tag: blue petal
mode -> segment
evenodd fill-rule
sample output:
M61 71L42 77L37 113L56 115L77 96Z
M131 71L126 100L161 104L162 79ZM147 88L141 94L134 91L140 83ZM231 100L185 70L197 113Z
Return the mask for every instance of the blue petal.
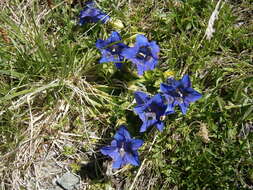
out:
M120 154L119 155L118 148L114 146L107 146L102 148L101 147L100 151L103 155L107 155L111 157L113 159L117 158Z
M168 104L173 104L173 103L175 100L176 99L172 96L168 94L164 94L165 100L165 104L170 105Z
M134 107L134 112L139 115L144 113L144 112L148 105L142 105Z
M158 59L159 58L158 53L159 55L160 49L158 45L157 45L155 41L151 41L153 42L150 42L151 51L153 58Z
M118 145L118 144L116 140L112 140L111 145L112 146L117 147Z
M137 66L139 64L144 64L143 60L141 60L135 57L132 58L128 60L132 60L130 61Z
M181 83L183 82L176 80L172 77L171 77L167 79L167 84L170 86L174 87L175 89L182 85Z
M123 124L116 133L114 137L114 139L118 140L116 141L121 141L130 140L131 138L131 137L128 131L127 130L127 129Z
M121 167L122 167L128 164L129 163L125 155L126 155L125 153L124 156L122 158L122 162Z
M111 62L107 57L103 56L99 61L99 63L106 63Z
M153 70L157 64L159 62L156 59L150 58L150 60L148 61L141 60L134 58L132 59L131 59L133 63L135 63L137 65L137 69L138 75L141 75L139 76L143 75L144 72L148 70Z
M106 147L101 148L100 151L102 154L107 155L108 155L114 151L115 151L115 150L117 147L106 146Z
M166 93L170 92L175 91L175 88L171 86L167 85L163 83L162 84L161 82L160 87L161 92Z
M117 169L121 168L123 164L123 160L121 156L118 156L117 158L113 160L113 164L112 167L113 169Z
M108 15L101 12L99 12L101 13L97 15L97 19L98 17L97 21L93 21L96 22L100 21L99 20L103 22L101 23L106 23L110 18Z
M184 116L186 113L189 105L185 103L180 103L179 105L181 110Z
M100 63L105 63L108 62L106 63L112 62L110 63L114 63L118 62L116 63L120 62L119 58L116 57L118 56L109 55L111 56L107 55L107 56L108 57L104 56L100 59Z
M138 105L139 104L143 104L147 102L150 98L149 95L148 95L145 93L140 91L136 91L134 94L135 99Z
M131 48L127 48L122 51L121 54L123 56L126 58L131 60L132 58L136 58L135 57L138 52L138 49L135 47L129 47Z
M105 40L98 39L96 43L96 47L99 49L105 48L108 44Z
M164 127L164 122L160 121L161 122L157 122L156 126L159 131L162 131Z
M104 49L103 49L101 50L100 50L102 54L102 56L100 60L100 63L109 63L107 62L117 63L121 61L117 55L112 55L111 52L108 51Z
M175 113L174 108L175 106L171 103L166 105L168 106L167 107L165 111L165 115L167 115Z
M170 77L167 79L167 83L170 87L171 86L175 88L179 86L180 84L180 82L176 80L172 77Z
M154 95L151 99L151 101L158 105L163 105L164 104L163 101L161 94L157 93L159 94Z
M122 43L117 43L117 45L118 45L120 50L120 54L122 57L123 60L124 58L125 57L121 55L122 51L127 48L129 48L126 44Z
M101 13L100 12L98 9L94 8L86 8L80 12L80 18L91 17L90 19L97 19L96 16Z
M138 149L143 145L144 141L140 139L134 139L132 140L131 141L131 146L132 150L137 150Z
M141 47L142 46L147 46L149 44L148 40L144 35L138 34L136 37L136 42L135 46Z
M173 85L169 85L162 83L161 82L160 87L161 93L162 91L165 95L165 97L170 104L171 101L170 100L176 97L179 97L180 96L177 91L177 88Z
M121 41L122 40L118 32L114 31L113 31L110 36L109 38L112 44L114 42Z
M155 97L154 95L150 101L153 102L150 105L150 107L153 113L154 112L156 114L156 118L159 120L160 117L165 115L165 111L167 107L166 103L165 105L163 99L161 95L162 94L156 94Z
M129 163L135 166L139 166L140 163L138 157L138 153L137 155L129 154L131 153L127 153L124 155L128 163Z
M184 100L185 102L189 104L190 102L194 102L201 98L202 96L200 93L191 88L187 88L186 91L187 91L187 95Z
M137 64L137 72L139 76L142 76L144 74L145 68L143 64Z
M156 120L147 120L144 122L143 123L140 129L140 132L145 132L147 129L148 128L153 125L158 121Z
M123 64L121 63L114 63L117 69L121 69Z
M141 112L143 113L138 114L140 119L144 122L146 122L148 119L145 112Z
M88 4L88 6L81 11L80 12L80 17L79 15L80 19L79 24L81 25L85 23L88 23L102 21L104 23L109 20L110 17L106 14L104 13L100 10L96 8L94 8L94 4Z
M101 50L102 54L102 56L99 62L101 63L105 63L112 62L111 57L112 59L112 55L110 54L111 53L105 50Z
M90 8L91 8L95 7L95 3L93 1L89 1L85 3L86 6Z
M186 88L191 87L191 83L190 79L188 75L184 75L182 79L181 78L181 83L182 83L184 88Z
M149 60L144 63L145 67L144 71L151 70L153 70L157 64L158 62L159 61L153 58L150 58Z
M98 39L96 43L96 47L99 49L105 48L112 43L114 43L118 41L121 41L121 38L118 32L114 31L113 31L110 36L107 40L104 40ZM126 45L122 43L118 43L119 46L121 47L125 47Z

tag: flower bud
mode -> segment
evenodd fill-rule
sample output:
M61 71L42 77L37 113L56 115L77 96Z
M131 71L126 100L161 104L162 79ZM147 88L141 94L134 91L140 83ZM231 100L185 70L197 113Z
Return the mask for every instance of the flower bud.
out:
M118 19L111 19L110 22L111 26L114 28L119 30L124 28L124 25L122 21Z

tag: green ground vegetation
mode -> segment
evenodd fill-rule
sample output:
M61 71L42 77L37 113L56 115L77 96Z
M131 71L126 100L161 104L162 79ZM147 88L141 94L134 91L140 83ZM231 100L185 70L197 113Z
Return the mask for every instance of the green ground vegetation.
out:
M70 169L79 174L83 163L95 162L95 174L84 175L83 181L89 184L90 189L100 189L119 186L123 189L135 188L140 189L253 189L253 79L253 5L252 0L226 1L215 24L215 32L212 40L206 40L204 36L208 21L216 5L217 1L195 0L184 1L176 0L134 0L130 1L110 0L97 1L98 6L111 17L120 20L125 26L119 30L109 24L89 24L82 26L77 25L79 12L83 6L83 2L54 0L46 1L15 0L0 2L0 152L1 160L0 164L1 184L3 188L10 189L14 187L13 170L18 171L20 181L25 180L24 173L31 169L31 161L38 155L47 154L38 147L54 145L57 139L61 138L62 133L73 135L68 137L73 143L58 150L59 160L71 160ZM159 90L159 84L169 76L179 79L186 73L190 75L193 87L203 95L202 99L191 105L188 113L184 116L178 112L167 117L165 130L160 133L154 128L143 134L138 133L141 122L133 112L134 102L133 92L138 89L155 95ZM134 36L139 33L143 33L151 40L155 40L161 48L159 66L153 71L146 72L143 77L139 77L129 68L122 72L116 69L113 64L98 64L100 54L94 45L97 39L106 39L113 30L118 30L124 41L129 44L134 43ZM127 125L133 137L144 139L145 143L140 152L141 167L126 167L113 176L107 177L105 164L110 160L103 157L98 150L109 142L119 125L124 123ZM26 159L19 155L26 146L37 150L32 154L28 153ZM18 188L28 188L20 182Z

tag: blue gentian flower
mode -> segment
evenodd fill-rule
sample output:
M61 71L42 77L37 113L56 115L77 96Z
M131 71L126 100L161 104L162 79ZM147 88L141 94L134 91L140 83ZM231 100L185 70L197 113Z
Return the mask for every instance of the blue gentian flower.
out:
M158 45L157 45L155 41L149 42L147 38L145 36L141 35L137 35L136 40L135 46L130 48L126 49L123 50L122 55L126 58L130 60L136 65L137 69L138 75L143 75L144 71L151 70L153 70L157 64L158 62L158 54L160 50Z
M134 109L135 113L138 114L143 123L140 129L140 132L145 132L149 126L155 125L159 131L162 131L164 127L164 124L163 119L166 114L165 113L167 106L164 104L162 96L159 94L154 95L156 96L151 97L143 92L138 91L134 94L137 104L138 104Z
M82 25L86 23L95 23L101 21L103 23L107 22L108 21L110 17L106 14L101 11L100 9L96 8L95 7L95 3L92 1L90 1L86 3L86 6L80 13L79 19L80 18L79 24Z
M192 88L191 89L191 84L190 79L188 75L184 75L182 79L180 80L176 80L173 78L169 78L167 82L167 84L162 83L160 86L160 89L163 94L164 92L165 99L167 100L167 104L168 106L166 112L171 111L169 112L173 111L175 106L178 104L183 114L186 114L188 107L191 102L194 102L201 98L202 96L201 94Z
M113 31L110 36L107 40L100 40L102 39L97 40L96 45L96 47L100 50L102 54L102 58L100 59L100 63L111 62L113 62L119 70L122 66L122 62L124 59L124 58L121 54L122 50L126 48L128 48L128 46L123 43L119 42L122 40L118 32L114 31Z
M110 146L107 146L100 149L101 153L109 156L113 159L113 163L112 167L113 169L117 169L122 167L129 163L135 166L139 166L140 164L139 158L137 150L143 145L143 140L137 139L132 139L129 133L124 125L122 125L116 133L114 137L114 140L112 141Z

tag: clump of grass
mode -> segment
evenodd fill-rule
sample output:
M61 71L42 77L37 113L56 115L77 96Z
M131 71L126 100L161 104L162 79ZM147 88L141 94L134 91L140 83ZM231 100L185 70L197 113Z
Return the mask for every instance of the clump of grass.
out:
M126 25L121 31L123 38L127 39L137 33L144 33L161 46L160 68L148 73L142 78L129 77L126 73L122 73L109 65L98 65L99 54L94 45L98 38L106 38L112 29L109 25L91 24L81 27L76 26L76 19L83 5L73 2L72 6L68 3L60 1L52 1L52 5L33 1L6 1L0 4L2 10L0 14L0 94L0 119L1 189L40 188L50 187L52 179L67 168L82 170L80 165L92 162L97 171L83 178L80 188L87 188L87 180L91 188L115 186L125 189L206 189L252 189L253 184L252 171L253 162L252 157L252 105L253 86L252 67L252 24L246 15L252 7L248 0L234 5L229 0L223 7L215 24L216 31L211 41L202 40L210 17L216 3L201 0L187 1L147 1L102 1L97 3L113 17L121 20ZM165 71L179 78L186 73L190 74L194 87L204 95L201 101L191 106L186 116L180 114L171 116L166 122L164 133L157 133L153 128L148 134L140 135L147 142L142 149L141 156L142 164L140 168L126 167L109 177L104 170L106 164L97 151L102 142L110 141L115 128L124 122L129 124L131 133L137 135L140 122L133 113L133 90L143 90L153 94L158 90L160 82L165 79ZM49 166L56 169L48 176ZM90 169L88 164L83 168ZM237 22L243 22L239 27Z
M70 147L78 146L78 150L82 149L83 143L87 141L88 151L93 150L94 141L99 133L107 128L90 129L94 124L103 126L107 124L102 112L103 106L111 102L111 95L102 91L94 81L88 81L87 76L92 79L100 80L93 71L96 69L97 54L93 44L98 35L90 36L91 40L86 44L87 36L79 37L74 34L76 25L75 20L77 11L73 11L67 3L61 2L55 3L51 10L46 4L30 1L26 2L13 1L3 3L0 16L2 33L4 38L1 37L1 48L0 52L1 58L1 94L0 103L2 108L0 113L1 123L0 131L1 135L1 163L5 164L1 172L1 186L6 189L35 188L47 186L50 179L58 173L50 176L38 169L47 161L51 162L55 159L72 160L72 162L80 158L74 154L70 157L64 151L65 143L70 143ZM32 173L33 168L37 168L40 173ZM54 155L50 155L52 151L58 152ZM94 133L93 137L88 134ZM70 11L71 15L65 13ZM93 118L92 126L90 123Z

